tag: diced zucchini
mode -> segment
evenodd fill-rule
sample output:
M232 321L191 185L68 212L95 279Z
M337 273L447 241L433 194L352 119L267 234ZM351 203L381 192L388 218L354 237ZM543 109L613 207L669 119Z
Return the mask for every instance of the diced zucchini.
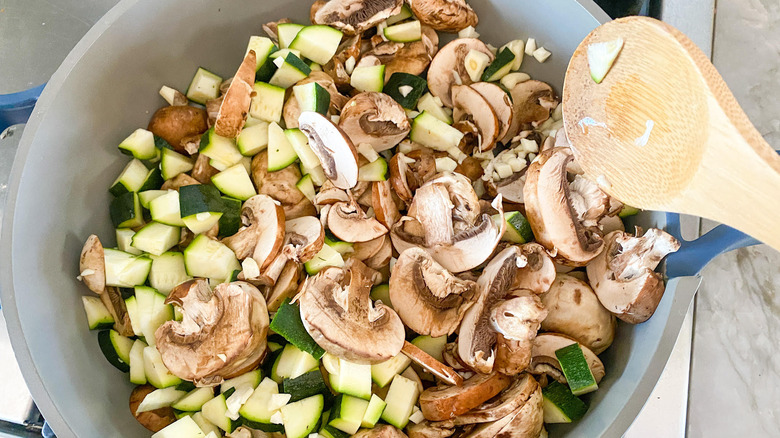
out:
M138 192L144 184L148 175L149 171L143 163L137 159L132 159L126 166L111 186L109 190L110 193L115 196L119 196L131 192Z
M191 417L206 436L206 438L222 438L222 433L220 429L213 424L207 420L203 416L202 412L195 412Z
M132 242L132 246L137 249L151 254L156 256L160 255L177 244L180 239L180 228L155 222L150 222L133 235Z
M130 321L133 332L136 336L143 336L143 333L141 329L140 316L138 309L137 300L136 296L130 296L125 299L125 304L127 311L128 317Z
M274 61L279 67L269 81L270 84L286 89L308 76L311 72L311 68L299 58L292 53L288 53L282 62L282 58L278 58Z
M241 154L245 156L252 156L266 149L268 142L268 123L263 121L249 127L245 127L238 135L236 143Z
M417 107L419 99L426 93L427 87L427 83L425 79L419 76L403 72L395 72L390 77L386 84L384 85L383 92L387 94L399 103L403 107L407 109L413 109Z
M330 266L343 267L345 264L342 255L337 251L326 244L325 244L319 252L310 260L304 263L304 267L309 275L315 275L324 268Z
M423 95L418 101L417 108L420 113L425 112L448 124L453 124L452 114L452 110L444 107L440 100L428 92Z
M411 359L403 353L401 353L392 358L380 363L371 365L371 379L380 387L384 387L392 381L396 375L401 374L411 363Z
M121 152L131 155L135 158L141 160L149 160L154 158L157 153L154 140L154 135L149 131L141 128L137 129L118 145Z
M321 165L320 161L316 154L315 155L308 143L308 137L299 129L286 129L284 132L287 139L304 167L309 168L315 168Z
M144 256L137 256L114 249L106 248L104 251L104 255L106 282L106 286L127 287L131 287L145 283L151 267L151 258Z
M363 66L354 68L350 79L350 83L352 87L360 91L366 92L367 91L382 92L384 85L385 65L378 65L376 66Z
M192 278L188 275L185 267L183 254L178 252L166 252L160 255L152 257L151 269L148 277L150 285L161 293L167 295L178 285Z
M193 233L197 234L202 233L207 231L217 224L222 214L222 205L220 192L216 187L208 185L192 185L180 187L179 192L180 213L183 222Z
M281 409L281 413L286 438L301 438L308 437L310 433L315 431L320 419L324 405L324 395L318 394L296 402L285 405Z
M138 385L147 384L146 372L144 365L144 361L143 352L147 345L146 343L140 340L136 339L133 344L130 353L129 363L130 369L130 382Z
M251 36L247 47L245 55L251 50L254 50L257 62L255 70L256 72L260 70L270 55L277 50L276 46L270 38L259 36Z
M132 229L122 228L116 230L117 246L119 250L135 255L139 255L143 252L132 246L132 239L135 233Z
M179 399L187 395L187 392L176 390L176 387L166 387L168 388L157 389L146 395L139 405L134 414L146 412L170 406Z
M386 160L380 157L374 161L361 166L358 170L358 181L385 181L387 177L387 171L388 169Z
M253 87L255 94L251 101L250 110L250 115L254 118L269 122L278 122L281 120L285 98L285 88L273 85L263 82L256 82Z
M323 420L323 426L319 433L322 437L327 438L349 438L351 435L325 423L325 420Z
M542 390L543 400L544 422L549 424L560 423L570 423L578 420L582 418L588 410L588 406L571 392L567 386L556 381L554 381Z
M287 344L277 358L273 366L271 374L271 378L278 383L282 383L285 378L295 378L302 375L318 366L318 361L311 354L302 351L292 344Z
M301 111L313 111L321 114L326 115L328 111L330 103L330 94L326 89L316 82L311 82L301 85L297 85L293 87L293 92L298 103Z
M525 47L525 43L522 39L518 39L509 42L502 47L502 49L507 48L512 51L515 56L511 70L516 71L520 69L523 60Z
M504 214L503 218L506 223L506 229L501 239L507 241L514 243L523 244L534 240L534 236L529 223L523 214L517 211L503 213ZM493 219L497 222L501 220L500 215L494 215Z
M330 395L329 390L325 382L319 369L316 369L295 378L286 378L283 382L283 392L291 395L290 402L295 402L317 394Z
M187 274L193 277L214 278L224 279L229 277L236 270L241 270L241 266L232 250L220 242L209 238L204 235L198 235L184 251L184 261L187 272Z
M296 57L301 58L301 54L299 50L296 50L288 48L284 48L273 53L273 54L269 57L273 59L280 58L284 59L287 55L291 53L295 55Z
M242 420L248 420L254 423L271 424L271 417L278 408L273 408L270 406L271 396L278 393L278 384L269 378L265 378L260 383L252 394L239 411Z
M457 129L449 125L426 111L424 111L414 119L410 135L411 140L432 149L442 151L446 151L453 148L457 148L464 134Z
M187 393L175 400L175 402L171 404L171 407L177 410L195 412L201 410L203 405L214 397L214 390L210 387L202 387L200 388L196 388Z
M604 78L611 68L615 60L622 49L624 41L621 37L615 40L597 43L592 43L588 45L587 54L591 78L597 83L601 83Z
M91 330L99 330L111 328L114 323L114 318L103 303L100 298L93 296L82 296L82 301L85 311L89 328Z
M421 38L422 33L421 24L418 20L411 21L386 27L384 30L384 36L391 41L405 43L419 41Z
M270 324L271 330L280 335L297 348L312 355L316 359L320 359L324 353L324 349L318 345L306 330L301 319L299 306L295 303L291 303L289 298L286 298L279 307Z
M310 175L315 186L322 186L327 179L321 166L309 168L305 166L301 165L301 173L305 175Z
M386 403L377 395L373 394L370 400L367 408L361 423L361 426L365 428L371 428L375 427L380 418L382 413L386 407Z
M444 362L443 355L443 351L447 342L447 336L445 335L437 337L433 337L428 335L420 335L410 342L440 362Z
M306 174L296 183L296 187L306 196L309 201L314 202L314 198L316 194L316 191L310 174Z
M227 416L227 409L226 398L224 394L219 394L210 400L204 403L202 407L202 413L204 418L227 433L231 433L236 425L234 421Z
M280 170L295 162L298 157L295 151L283 130L277 123L270 123L268 130L269 139L268 144L268 170L272 172Z
M588 364L579 343L574 343L556 351L555 354L559 362L571 392L576 396L582 395L597 390L598 386Z
M161 151L161 158L160 167L163 179L167 180L173 178L182 173L188 172L194 168L194 158L184 156L184 155L170 149L164 148Z
M299 33L305 26L299 24L293 23L279 23L277 27L277 34L279 42L280 48L283 49L290 47L291 44Z
M150 202L149 207L151 217L154 221L168 225L182 227L185 225L181 217L180 196L178 191L174 190L169 190L157 197Z
M223 213L218 222L219 230L218 236L219 238L230 236L238 232L241 225L240 212L243 203L240 200L222 196L222 201L223 207L222 211Z
M334 390L341 393L368 400L371 395L372 365L366 364L358 364L339 358L338 361L338 371L330 374L330 383Z
M226 380L220 385L220 393L226 393L229 389L248 386L254 389L259 385L262 379L262 371L259 369L250 371L234 378Z
M201 67L199 67L194 76L185 94L186 94L187 98L197 103L205 105L207 100L214 99L219 96L219 87L223 80L221 77Z
M239 163L212 176L211 180L212 184L216 187L223 193L231 197L242 200L246 200L257 194L254 186L244 166Z
M200 145L200 153L212 159L216 163L222 163L224 168L231 166L240 162L243 156L237 147L234 139L220 136L215 133L213 126L210 130L203 134Z
M300 51L302 56L321 65L328 63L337 51L343 35L341 31L325 25L314 25L307 26L299 31L289 47ZM281 30L279 34L281 44Z
M398 374L393 380L385 400L387 405L381 416L383 420L396 427L402 429L406 426L412 413L413 408L417 402L419 394L417 383Z
M113 329L98 332L98 340L99 346L104 355L111 365L123 372L130 372L130 354L133 344L133 340L121 335Z
M482 75L482 81L485 82L498 81L504 76L510 72L514 64L515 56L513 52L507 47L500 51L493 62L487 67Z
M407 4L403 4L401 11L397 14L390 17L386 20L386 24L389 26L413 17L413 13Z
M343 394L339 394L336 398L330 412L328 424L340 430L349 434L356 434L361 425L369 404L367 400Z
M618 215L620 218L624 218L628 217L633 216L639 213L640 210L634 207L627 205L624 204Z
M138 192L139 200L143 208L150 209L151 201L169 192L166 190L146 190L148 191Z
M154 438L207 438L204 433L190 416L184 416L175 422L167 426L161 430L155 433L150 437Z

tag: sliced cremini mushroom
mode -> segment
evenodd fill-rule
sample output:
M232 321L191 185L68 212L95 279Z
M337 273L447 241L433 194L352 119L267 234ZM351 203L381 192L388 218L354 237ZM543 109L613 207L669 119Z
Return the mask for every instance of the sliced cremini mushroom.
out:
M527 217L537 241L554 254L559 263L574 266L583 266L596 257L603 249L603 238L600 230L594 226L585 226L576 211L572 196L572 192L567 176L566 165L574 159L569 148L553 148L541 153L529 167L524 190L524 195ZM587 203L580 209L588 210Z
M402 106L386 94L374 92L364 92L353 96L344 106L339 121L339 126L350 138L354 145L369 144L373 147L375 151L380 152L394 147L407 136L411 128L410 122Z
M545 331L560 333L571 337L592 350L596 354L603 352L612 342L614 338L616 325L615 317L602 306L593 290L586 282L566 274L559 274L548 291L540 296L541 300L548 313L540 327Z
M329 62L322 66L324 73L328 75L338 88L346 92L351 87L350 83L351 77L345 65L359 62L361 55L362 40L360 35L355 35L343 39L334 55Z
M477 282L479 290L476 303L467 311L461 323L458 339L458 356L472 369L481 373L490 373L493 369L495 360L494 347L497 339L496 334L490 323L490 314L493 306L505 297L514 279L515 274L522 256L519 247L511 246L502 251L493 258L484 269Z
M453 85L469 85L473 83L465 67L465 57L472 49L484 53L492 62L494 55L483 42L475 38L458 38L441 48L431 62L428 74L428 86L430 91L435 97L439 97L445 106L452 107L451 89Z
M114 327L122 336L133 336L134 332L125 303L117 287L106 286L104 248L98 237L93 234L88 237L81 251L79 267L79 278L90 290L98 295L114 320Z
M192 153L185 146L193 136L199 142L201 134L208 130L207 115L206 111L200 108L189 106L167 106L161 108L156 111L150 120L147 129L167 142L178 152L188 155Z
M183 316L182 322L168 321L155 331L156 344L165 365L173 374L185 380L193 381L197 386L212 386L247 371L258 364L264 357L269 320L265 299L258 289L246 282L221 283L212 291L205 279L189 280L176 287L166 299L166 304L173 303L179 307Z
M425 148L412 151L407 154L399 152L394 155L389 162L390 182L395 192L400 199L410 204L416 190L436 174L435 158L433 152L429 149Z
M555 351L578 342L576 340L561 334L548 332L546 333L539 333L534 340L531 363L529 367L529 372L536 375L545 374L563 384L566 384L566 379L561 369L559 361L555 355ZM580 345L586 360L596 382L599 383L605 374L604 365L595 353L585 346Z
M210 184L211 178L219 172L219 170L210 165L210 159L207 155L198 154L191 172L191 176L202 184Z
M496 342L494 370L507 375L517 375L527 368L530 363L533 340L536 336L542 321L547 317L547 312L539 298L531 291L526 290L524 294L514 293L512 297L494 306L490 314L490 321L493 328L497 333Z
M325 236L324 229L320 221L315 216L306 216L286 221L285 225L286 241L285 246L282 252L290 259L298 263L305 263L312 259L322 248Z
M217 115L214 126L214 132L218 135L230 138L234 138L238 136L246 120L249 111L255 76L256 60L256 55L254 50L249 50L243 60L231 82L228 89L225 94Z
M478 82L470 85L475 90L488 102L498 118L500 128L497 136L497 140L502 140L509 130L513 117L513 109L512 102L509 95L500 87L494 83L486 82Z
M356 434L352 435L352 438L407 438L407 435L397 428L393 426L389 425L377 425L376 427L368 429L363 429L359 430Z
M395 201L391 183L387 180L383 181L378 181L373 183L372 192L372 206L377 220L389 229L399 220L401 216L398 205Z
M458 122L465 120L473 121L479 132L478 140L476 146L476 150L480 152L491 150L495 147L500 129L499 120L494 110L485 98L473 88L467 85L460 85L454 84L451 89L451 95L453 106L453 121Z
M422 413L427 420L434 421L450 420L469 411L495 396L509 386L512 380L510 377L497 373L477 374L465 381L461 387L453 386L439 386L426 389L420 396L419 401Z
M299 117L299 127L307 136L311 149L319 159L326 177L331 180L337 188L348 189L354 187L357 183L358 167L357 163L358 159L356 149L347 135L330 120L317 112L305 111Z
M446 270L423 249L412 247L402 252L395 263L390 277L389 288L390 298L393 303L397 303L394 307L407 327L422 335L430 335L435 337L452 334L457 328L465 313L475 302L478 286L472 281L459 279Z
M316 214L316 209L309 199L297 188L296 184L302 176L298 166L288 166L280 170L272 172L268 172L268 151L262 151L253 158L251 165L251 176L258 194L267 195L280 202L284 210L286 219L292 219Z
M268 288L266 297L267 305L269 312L275 312L286 298L292 298L298 289L299 285L298 283L301 277L302 271L302 264L292 261L287 261L282 270L274 285Z
M392 257L392 252L393 250L390 236L386 234L381 237L381 244L377 252L376 252L363 261L369 267L376 270L380 270L388 266Z
M383 235L374 239L369 240L365 242L356 242L352 245L353 251L347 255L351 258L355 258L364 262L380 252L387 236Z
M191 176L184 173L182 173L173 178L166 181L161 185L161 190L178 190L180 187L192 185L197 185L201 183Z
M380 303L373 303L369 295L375 273L358 260L349 259L345 268L330 267L326 268L307 281L298 297L303 323L307 331L322 348L332 354L350 361L362 363L375 363L390 359L400 353L403 346L405 334L404 326L397 314L390 308Z
M608 213L609 203L609 196L600 189L597 184L587 179L581 175L575 175L569 185L570 191L570 200L579 221L586 227L597 227L602 218Z
M417 18L423 23L430 26L438 31L449 32L458 32L470 26L476 27L478 23L478 17L474 10L467 4L465 0L415 0L410 2L411 8Z
M512 285L512 289L525 289L530 290L537 294L541 294L547 291L550 287L555 279L556 273L555 264L542 246L534 242L530 242L521 246L521 250L522 254L525 258L525 265L518 270Z
M605 250L587 266L588 278L601 304L620 319L633 324L644 322L652 316L661 300L665 289L662 275L653 271L667 254L677 251L681 244L669 234L659 229L651 228L641 237L636 237L621 231L614 231L605 237Z
M410 438L447 438L456 433L455 427L447 422L435 422L435 423L425 420L416 424L411 423L406 427L406 431L409 437Z
M384 42L366 55L375 55L385 67L385 81L389 80L393 73L400 72L416 75L421 75L428 67L438 51L439 39L438 35L435 30L428 26L422 25L421 39L410 43L404 43L399 46L397 43L389 42ZM394 45L395 49L388 54L381 54L384 47Z
M617 215L613 216L606 215L598 223L599 228L605 236L613 231L625 231L625 226L621 218Z
M331 0L320 6L311 18L315 24L329 25L338 29L348 35L360 34L394 15L399 13L403 4L403 0Z
M243 203L241 214L242 228L235 234L223 239L223 243L231 249L240 261L251 257L257 266L257 272L253 274L247 273L251 279L260 278L281 251L285 236L285 216L284 211L280 204L268 195L255 195Z
M432 374L442 381L450 385L461 386L463 383L463 378L454 370L441 362L415 345L409 342L405 342L402 352L416 364L426 371Z
M538 438L543 428L543 398L541 388L537 387L531 394L527 401L518 409L504 418L495 421L491 423L481 424L462 437L467 438L491 438L495 437L514 438Z
M151 385L145 384L135 387L131 393L129 401L130 411L139 423L147 429L153 432L157 432L176 421L175 411L170 406L161 408L154 410L138 413L137 411L139 406L146 396L157 389Z
M545 121L550 117L551 110L557 106L558 101L554 91L550 85L544 82L533 80L530 80L516 84L510 91L513 104L513 116L511 125L501 142L505 143L508 142L517 135L520 130L528 129Z
M496 397L455 418L451 422L456 426L460 426L469 424L486 423L499 420L511 414L521 407L528 401L539 386L537 382L530 374L524 373L514 379L511 385L503 391Z
M348 202L338 202L332 205L328 212L327 219L328 228L336 237L347 242L364 242L381 237L388 232L387 228L373 217L368 217L361 207L357 203L353 198Z

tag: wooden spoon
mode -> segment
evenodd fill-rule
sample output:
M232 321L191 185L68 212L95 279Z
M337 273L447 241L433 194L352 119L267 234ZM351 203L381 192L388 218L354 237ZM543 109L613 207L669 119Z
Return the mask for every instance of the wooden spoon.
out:
M644 209L668 211L702 216L730 225L780 250L780 158L750 122L723 80L703 52L678 30L658 20L642 17L628 17L604 24L589 34L576 50L568 66L563 93L563 112L565 129L576 158L590 178L609 194L630 205ZM598 85L590 78L587 50L591 43L611 41L620 38L624 40L623 48L603 81Z

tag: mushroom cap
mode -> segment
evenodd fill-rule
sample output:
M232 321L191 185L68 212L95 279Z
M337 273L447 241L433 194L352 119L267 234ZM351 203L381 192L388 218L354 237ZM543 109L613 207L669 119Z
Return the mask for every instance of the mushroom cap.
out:
M453 419L460 415L464 414L495 396L509 386L512 380L510 377L497 373L477 374L464 381L463 386L439 386L429 388L422 392L419 398L420 407L425 418L431 421L441 421Z
M568 346L577 342L577 341L565 335L556 333L547 332L538 334L533 343L532 360L528 370L533 374L546 374L561 383L566 384L566 379L561 370L559 361L555 355L555 351ZM596 382L599 383L605 374L604 365L595 353L585 346L580 344L582 350L585 358Z
M282 249L285 236L285 216L284 211L280 204L268 195L255 195L244 202L241 211L242 228L234 235L225 238L221 241L234 252L240 261L250 257L256 262L259 268L260 274L264 273Z
M412 151L407 154L399 152L394 155L388 163L390 176L389 180L397 196L406 203L410 203L413 199L414 194L418 188L433 177L436 173L435 157L433 153L430 149L425 148Z
M453 106L453 121L458 122L464 120L468 120L473 121L479 131L478 148L480 152L491 150L495 147L501 127L500 127L498 118L492 107L484 97L475 89L468 85L460 85L454 84L451 89L451 95Z
M345 268L328 267L307 281L299 295L301 317L306 330L321 347L331 354L353 362L364 363L377 363L391 358L399 354L404 344L405 330L400 318L392 309L380 303L373 303L369 295L373 282L374 271L368 268L359 260L350 259Z
M477 372L488 373L492 371L495 359L493 348L496 342L496 333L490 324L489 315L494 304L504 298L514 278L518 263L521 259L521 253L519 247L511 246L503 250L492 259L484 269L477 282L479 295L475 304L466 312L460 327L458 341L458 355L467 365Z
M393 254L393 249L391 240L388 234L381 237L381 244L377 252L376 252L363 261L370 268L377 270L383 269L384 267L388 267Z
M298 283L301 278L302 270L301 264L293 261L287 261L282 270L274 285L268 289L266 294L267 298L267 307L270 313L277 311L284 299L293 297L298 289Z
M473 305L477 290L476 283L468 280L462 280L454 276L435 261L425 250L413 247L400 254L393 268L389 284L390 302L397 303L394 308L405 325L419 334L435 337L452 334L457 328L465 312Z
M472 424L485 423L496 421L509 415L524 405L539 387L537 382L529 373L523 373L512 381L511 385L504 390L496 397L453 419L451 423L457 426Z
M541 294L547 291L555 279L556 273L555 264L542 246L537 243L531 242L521 246L521 250L526 262L525 266L519 269L512 285L512 289L525 289L530 290L537 294Z
M300 130L306 134L311 148L320 161L326 177L332 181L337 188L349 189L357 185L358 167L357 163L358 159L356 149L347 135L330 120L321 114L309 110L301 113L298 120Z
M243 127L249 111L255 76L255 69L257 65L256 58L256 54L254 50L249 50L247 53L236 74L233 78L223 99L216 117L214 128L216 134L224 137L233 138L237 137Z
M547 310L547 315L540 327L545 331L560 333L567 335L589 348L596 354L603 352L613 342L616 326L615 317L606 309L602 305L594 292L586 282L565 274L559 274L548 291L541 295L541 300Z
M179 306L183 315L182 321L168 321L155 331L156 345L167 368L176 376L203 386L219 384L225 379L234 377L259 363L265 353L269 319L265 299L258 289L246 282L221 283L212 291L205 279L189 280L176 287L166 299L166 303L174 303Z
M161 185L161 190L178 190L180 187L192 185L197 185L201 183L191 176L184 173L182 173L173 178L166 181Z
M335 236L344 241L349 242L364 242L384 236L389 231L376 218L368 217L359 205L353 200L349 202L338 202L332 205L327 214L327 222L328 228Z
M299 263L304 263L312 259L323 247L325 234L322 223L315 216L303 216L303 217L292 219L285 222L285 238L288 240L283 251L287 257L289 259Z
M421 39L413 42L396 45L398 43L383 42L373 50L367 53L366 56L375 55L385 66L385 82L387 82L394 72L402 72L420 76L428 67L438 51L439 39L438 35L434 29L428 26L422 24L421 29ZM393 48L389 54L382 54L385 45Z
M573 266L583 266L596 257L603 249L603 240L600 230L596 227L585 227L580 221L572 205L570 189L566 170L568 163L574 159L569 148L553 148L541 153L528 169L524 191L524 195L527 217L537 241L550 251L556 254L556 261Z
M176 421L176 417L173 408L169 407L164 407L159 409L138 413L137 410L141 403L146 397L150 393L158 389L153 386L148 384L136 386L131 393L129 400L129 407L131 412L138 422L147 429L153 432L157 432Z
M439 97L445 106L452 107L451 88L456 83L455 74L460 78L459 84L468 85L473 83L465 67L465 58L470 50L477 50L487 55L492 62L494 55L483 42L475 38L459 38L452 41L440 49L431 62L428 73L428 86L430 91L434 96Z
M478 23L478 16L465 0L415 0L410 3L411 8L415 15L422 23L430 26L436 30L446 32L457 32L470 26L476 27Z
M348 35L361 34L366 30L375 26L390 17L399 13L403 4L403 0L331 0L321 6L312 16L312 21L316 24L328 25L336 28Z
M530 80L516 84L510 91L511 97L513 104L513 117L509 128L505 136L503 137L502 142L506 143L516 136L521 129L526 129L529 124L539 124L547 120L550 116L551 109L554 109L558 101L554 91L550 85L544 82L533 80Z
M395 200L391 183L387 180L383 181L377 181L373 183L372 192L372 206L377 220L389 229L399 220L401 216L398 205Z
M363 429L359 430L356 434L352 435L352 438L407 438L407 435L400 430L393 426L389 425L377 425L376 427L368 429Z
M156 135L162 138L172 146L177 152L190 155L185 146L186 140L193 136L197 136L198 140L201 134L208 130L207 113L204 109L191 106L167 106L159 109L155 112L149 122L147 129Z
M314 206L296 186L302 175L298 166L288 166L280 170L272 172L268 172L268 151L264 150L256 155L252 160L251 167L251 177L256 188L258 194L267 195L280 202L284 210L286 220L304 216L317 214Z
M494 422L480 425L464 436L470 438L491 438L495 437L516 438L536 438L540 436L543 426L543 398L541 388L537 386L523 405L515 411L505 417Z
M530 291L526 291L526 293L521 295L515 294L510 298L494 306L490 313L490 321L493 328L497 333L496 350L494 368L497 371L507 375L517 375L527 368L531 361L532 341L536 336L542 321L547 317L547 312L538 297Z
M197 154L197 158L195 160L194 166L191 172L192 177L202 184L211 184L211 177L219 173L219 170L211 166L209 157L202 154Z
M81 252L79 266L79 270L82 282L93 292L99 295L103 294L106 287L104 249L97 235L92 234L86 240Z
M354 145L370 144L378 153L396 146L399 142L405 138L410 131L411 127L403 107L389 96L383 93L371 92L364 92L353 96L344 106L339 121L339 126L350 138Z
M622 320L634 324L643 322L650 318L659 304L665 289L663 277L654 270L666 255L679 249L681 244L673 237L664 231L652 228L641 237L636 237L621 231L613 231L605 237L605 250L587 266L588 278L595 293L603 306Z
M452 436L455 432L454 426L445 421L446 422L439 422L433 423L425 420L416 424L412 422L406 428L409 438L446 438Z
M500 127L499 132L497 136L497 140L503 139L506 134L509 130L513 117L513 106L509 94L496 84L488 82L479 82L469 85L475 90L488 102L498 118Z

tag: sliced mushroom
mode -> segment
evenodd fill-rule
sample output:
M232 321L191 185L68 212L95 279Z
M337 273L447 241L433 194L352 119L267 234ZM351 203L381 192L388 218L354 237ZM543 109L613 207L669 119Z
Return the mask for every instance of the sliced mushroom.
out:
M597 227L602 218L608 213L609 201L609 196L600 189L597 184L587 179L581 175L575 175L569 186L570 188L570 200L579 221L586 227Z
M452 85L451 94L453 106L453 121L458 122L464 120L469 120L474 122L479 132L479 137L476 147L479 152L491 150L495 147L500 129L499 120L494 110L485 98L473 88L467 85Z
M560 333L571 337L592 350L596 354L603 352L612 342L614 338L616 325L615 317L602 306L593 290L586 282L565 274L559 274L548 291L540 297L548 313L541 325L542 329L546 331Z
M421 75L428 67L438 51L439 40L438 35L435 30L428 26L423 25L422 28L421 40L409 43L404 43L389 55L381 55L381 47L377 47L375 51L369 53L378 57L385 66L385 83L391 77L393 73L400 72L416 75ZM391 42L383 42L382 45L386 45L397 44Z
M545 374L563 384L566 384L566 379L561 369L559 361L555 355L555 351L578 342L567 336L556 333L539 333L534 340L531 363L529 367L529 372L536 375ZM596 382L599 383L605 374L604 365L595 353L585 346L580 345L586 360Z
M381 245L378 251L369 257L363 261L369 267L376 270L382 269L388 266L392 256L392 243L390 237L386 234L381 237Z
M519 248L514 245L503 250L490 261L481 274L477 282L479 288L477 301L465 314L460 327L458 341L458 355L471 369L483 373L490 373L493 369L495 358L493 348L496 342L496 334L491 326L489 317L492 307L505 296L514 278L518 263L522 260Z
M466 380L462 387L452 386L439 386L426 389L419 397L420 406L425 419L432 421L439 421L450 420L469 411L495 396L509 386L511 382L511 378L498 373L477 374Z
M372 192L372 206L377 220L389 229L400 219L401 215L397 203L395 201L391 183L387 180L383 181L378 181L373 183Z
M387 234L388 230L375 218L367 216L354 199L349 202L338 202L332 205L328 213L327 220L328 228L336 237L347 242L364 242L375 239Z
M355 35L347 38L343 39L336 52L329 62L322 66L324 73L328 75L338 88L346 91L351 87L350 82L351 78L345 65L353 62L357 63L361 57L361 52L362 40L360 35Z
M267 270L271 263L281 251L285 236L285 216L284 211L277 201L266 195L256 195L244 202L241 213L242 228L235 234L223 239L223 243L231 249L239 260L251 257L257 265L258 269L257 275L248 278L258 278Z
M210 165L210 159L207 155L198 154L191 172L191 176L201 184L210 184L211 178L219 172L219 170Z
M138 413L137 412L139 405L146 397L150 393L156 390L154 386L146 384L135 387L131 393L129 401L130 411L139 423L147 429L153 432L157 432L176 421L176 417L173 408L169 407L165 407L154 410Z
M596 227L586 227L577 215L572 198L572 192L567 177L566 165L574 159L569 148L553 148L541 153L529 167L524 190L524 195L527 217L537 241L550 251L556 255L557 262L573 266L583 266L593 259L602 251L604 246L601 231Z
M280 170L272 172L268 172L268 151L262 151L253 158L251 165L251 176L258 193L270 196L281 203L287 220L316 214L316 208L296 186L301 177L299 166L288 166Z
M320 188L318 192L315 196L314 202L318 206L332 205L338 202L349 202L350 199L346 191L338 188L334 186L332 181L326 180Z
M225 94L214 124L214 129L216 134L224 137L233 138L237 137L243 127L249 111L255 76L255 69L257 65L255 50L249 50L238 69Z
M339 126L350 138L353 144L357 145L364 144L370 144L376 152L380 152L394 147L407 136L411 128L410 122L402 106L386 94L374 92L364 92L356 95L345 104L340 117Z
M338 29L348 35L360 34L373 27L390 17L399 13L403 4L403 0L331 0L324 4L313 14L312 19L315 24L329 25Z
M344 269L333 267L326 268L308 280L298 298L300 305L301 317L306 330L323 349L332 354L350 361L362 363L375 363L390 359L400 353L404 343L405 331L403 324L397 314L390 308L380 303L373 303L369 295L375 273L358 260L350 259Z
M447 424L447 422L438 422L434 423L426 421L423 421L417 424L411 423L406 428L409 438L447 438L451 436L455 433L455 428L451 424Z
M537 387L531 394L527 401L517 410L509 415L492 423L482 424L463 436L470 438L491 438L495 437L514 438L538 438L543 428L543 398L541 388Z
M423 23L430 26L438 31L447 32L457 32L470 26L476 27L478 23L478 16L465 0L415 0L409 3L412 10L417 18Z
M398 303L394 307L407 327L422 335L430 335L435 337L452 334L457 328L465 313L475 302L478 286L472 281L459 279L446 270L423 249L412 247L402 252L393 267L389 285L390 300L394 303Z
M529 129L533 123L537 125L545 121L550 117L550 113L557 105L558 101L554 91L550 85L544 82L533 80L529 80L517 84L510 91L513 104L513 115L512 122L505 136L503 137L502 142L506 143L516 136L521 129Z
M496 397L453 419L452 422L455 426L490 422L499 420L511 414L521 407L528 401L539 386L537 382L530 374L524 373L514 380L510 386L503 391Z
M268 36L273 41L278 44L278 25L293 22L288 18L282 18L281 20L269 22L262 25L262 29Z
M301 264L293 261L287 261L274 285L268 289L266 300L269 312L273 312L277 311L282 302L287 298L292 298L298 289L298 284L302 273Z
M497 333L496 338L495 360L494 369L502 374L515 375L520 373L530 365L533 340L536 336L542 322L548 314L538 296L527 290L525 294L513 294L513 297L494 306L490 314L490 321L492 326Z
M409 203L412 201L415 191L434 176L436 172L435 157L431 150L426 148L412 151L407 154L399 152L394 155L389 162L390 182L395 192L402 201Z
M349 253L349 257L357 259L364 262L380 252L385 243L386 235L385 235L363 242L355 242L353 245L353 252Z
M201 134L208 130L207 117L206 111L200 108L189 106L166 106L157 110L152 117L148 125L147 129L155 135L161 137L173 147L178 152L189 155L190 153L184 146L193 135L199 140Z
M155 331L156 344L165 365L174 375L193 382L199 386L212 386L247 371L258 364L265 354L266 339L269 323L269 318L264 297L257 288L246 282L221 283L212 291L204 279L186 281L175 288L164 302L174 303L180 308L183 315L182 321L168 321Z
M282 252L290 259L298 263L304 263L310 260L321 250L324 243L324 229L320 221L315 216L306 216L286 221L285 225L286 241L285 247Z
M356 434L352 435L352 438L407 438L407 435L397 428L393 426L389 425L377 425L376 427L368 429L363 429L359 430Z
M189 175L182 173L173 178L166 181L161 185L161 190L178 190L180 187L192 185L197 185L201 183L194 178Z
M614 231L605 238L605 250L587 266L588 278L601 304L620 319L629 323L636 324L643 322L650 318L659 304L664 292L664 284L662 275L653 271L667 254L677 251L681 244L669 234L661 230L652 228L641 237L636 237L621 231Z
M543 247L536 243L531 242L521 246L521 250L522 254L525 258L525 265L518 270L512 285L512 289L525 289L530 290L537 294L541 294L547 291L555 279L556 273L555 265Z
M452 107L451 88L455 84L469 85L473 83L465 68L465 57L472 50L476 50L487 55L492 62L494 55L483 42L475 38L457 38L440 49L431 62L428 74L428 86L430 91L434 96L439 97L445 106Z
M402 352L414 362L428 372L432 374L444 382L450 385L461 386L463 383L463 378L455 371L410 342L405 342Z
M354 146L347 135L330 120L317 112L305 111L299 117L299 127L307 136L311 149L319 159L326 177L332 181L337 188L348 189L354 187L357 182L358 169L357 160L357 153Z
M95 234L89 236L84 245L80 257L79 278L90 290L98 295L114 320L114 327L122 336L133 336L134 332L125 303L116 287L106 286L104 250L101 242Z
M500 87L494 83L486 82L479 82L469 85L475 90L488 102L498 118L500 129L497 136L497 140L503 139L509 130L513 117L513 109L512 102L508 94Z

